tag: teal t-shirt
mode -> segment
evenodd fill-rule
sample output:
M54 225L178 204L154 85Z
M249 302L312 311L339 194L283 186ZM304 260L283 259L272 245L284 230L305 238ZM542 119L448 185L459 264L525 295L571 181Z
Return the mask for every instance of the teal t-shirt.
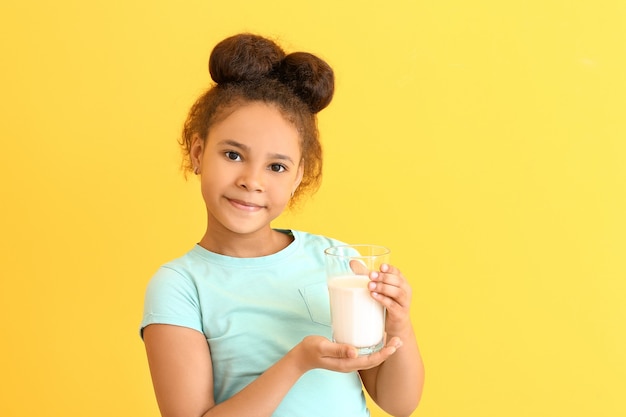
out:
M330 238L292 230L294 241L280 252L267 256L255 258L237 258L216 254L196 245L187 254L159 268L147 288L141 329L150 324L167 324L188 327L204 333L210 347L214 374L214 393L216 403L223 402L242 389L281 358L307 335L321 335L331 339L330 316L323 252L327 247L342 243ZM369 416L358 373L340 373L316 368L304 374L292 388L274 413L273 417L321 416L354 417Z

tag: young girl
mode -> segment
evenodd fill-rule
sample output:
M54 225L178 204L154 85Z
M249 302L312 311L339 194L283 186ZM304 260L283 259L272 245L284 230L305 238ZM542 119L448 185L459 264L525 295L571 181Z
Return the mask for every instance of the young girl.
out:
M417 406L422 392L423 368L409 314L412 289L396 266L386 265L369 275L371 296L387 308L385 348L368 356L358 356L354 347L330 342L329 305L323 257L324 248L341 243L330 238L297 231L273 229L269 224L287 207L304 194L315 191L321 176L322 158L315 115L330 103L334 88L333 72L326 62L303 51L286 55L276 43L257 35L243 34L225 39L214 48L208 64L214 85L193 104L184 126L182 140L187 170L199 176L207 213L207 229L201 240L187 254L161 267L149 283L141 328L157 400L163 416L304 416L345 417L368 416L362 386L382 409L395 416L409 416Z

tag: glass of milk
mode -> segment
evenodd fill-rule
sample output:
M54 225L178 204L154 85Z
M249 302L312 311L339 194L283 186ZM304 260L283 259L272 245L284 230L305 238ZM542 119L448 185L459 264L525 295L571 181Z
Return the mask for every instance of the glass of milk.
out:
M356 347L360 355L368 355L381 349L384 345L385 308L373 299L367 286L370 281L369 276L370 271L379 271L382 263L389 263L390 250L383 246L362 244L364 245L347 245L330 247L324 251L327 274L327 281L329 291L333 341L352 345Z

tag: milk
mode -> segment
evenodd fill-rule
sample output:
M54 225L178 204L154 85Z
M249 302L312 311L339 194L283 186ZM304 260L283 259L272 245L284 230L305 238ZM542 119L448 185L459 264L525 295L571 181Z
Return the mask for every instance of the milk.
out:
M379 349L382 345L384 330L384 309L382 305L372 298L367 287L369 279L366 275L352 275L331 278L328 283L330 301L333 336L334 341L349 344L359 348L366 348L370 349L361 353L370 353Z

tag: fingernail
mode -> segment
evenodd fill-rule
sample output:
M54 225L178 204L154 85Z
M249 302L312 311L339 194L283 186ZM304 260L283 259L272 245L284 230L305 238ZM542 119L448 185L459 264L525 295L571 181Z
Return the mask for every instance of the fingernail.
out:
M378 279L379 275L379 273L375 271L374 271L370 274L370 278L373 279Z
M369 289L371 290L375 290L376 288L376 283L374 282L370 282L368 285Z

